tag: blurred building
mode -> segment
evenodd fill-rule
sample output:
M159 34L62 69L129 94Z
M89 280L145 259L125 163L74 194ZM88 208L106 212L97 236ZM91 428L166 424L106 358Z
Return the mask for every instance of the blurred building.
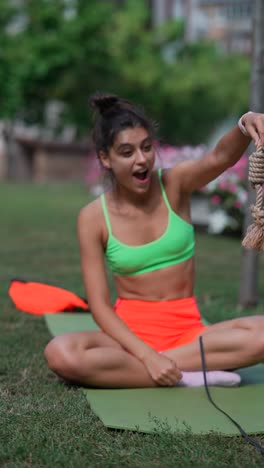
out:
M92 147L87 144L75 143L63 143L55 141L43 141L21 136L7 141L4 151L0 152L0 180L10 180L19 182L32 182L65 181L83 181L86 177L89 166L89 161Z
M195 41L199 39L207 39L216 41L225 52L240 52L246 54L250 54L252 45L252 28L253 8L254 4L253 0L149 0L149 4L152 10L152 20L154 25L158 25L171 18L180 18L184 20L186 25L185 32L185 40L189 42Z

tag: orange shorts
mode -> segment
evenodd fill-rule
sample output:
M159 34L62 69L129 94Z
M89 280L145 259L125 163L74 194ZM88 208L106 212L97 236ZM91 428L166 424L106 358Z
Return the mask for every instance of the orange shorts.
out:
M163 351L190 343L196 339L206 327L201 323L201 316L194 296L186 298L166 301L157 301L157 302L117 298L114 308L117 314L139 338L157 351Z

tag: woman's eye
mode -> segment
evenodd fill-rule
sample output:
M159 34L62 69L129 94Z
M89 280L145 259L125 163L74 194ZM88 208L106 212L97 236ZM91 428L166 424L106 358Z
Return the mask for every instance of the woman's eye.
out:
M131 151L125 151L127 152L123 152L122 155L125 157L130 157L132 153Z
M148 145L144 147L144 151L147 152L151 151L152 147L152 145Z

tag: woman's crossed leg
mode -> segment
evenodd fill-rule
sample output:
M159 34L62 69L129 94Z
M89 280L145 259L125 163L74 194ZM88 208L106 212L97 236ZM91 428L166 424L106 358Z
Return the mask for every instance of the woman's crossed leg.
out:
M88 386L107 388L157 387L143 363L124 349L113 339L100 330L70 333L56 337L46 346L45 355L50 369L60 376L67 380ZM236 319L209 326L202 334L206 358L207 370L230 369L247 366L260 362L264 362L264 316L256 316ZM166 351L163 354L176 362L177 367L182 371L201 371L201 363L199 343L197 338L192 343Z
M150 387L156 386L142 362L122 348L120 344L110 337L101 331L84 331L80 332L68 333L54 338L47 346L45 350L45 356L49 366L55 373L67 380L88 386L109 388Z
M208 370L217 369L232 369L249 366L257 363L264 362L264 316L259 315L255 316L235 319L221 322L207 327L202 334L206 360L206 365ZM201 362L199 342L198 339L193 342L185 346L168 350L164 354L175 360L180 368L189 371L201 370Z

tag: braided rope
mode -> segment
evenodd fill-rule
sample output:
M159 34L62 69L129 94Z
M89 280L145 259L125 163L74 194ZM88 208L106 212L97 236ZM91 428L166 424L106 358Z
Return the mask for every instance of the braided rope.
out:
M264 250L264 218L263 195L264 175L264 150L262 146L257 146L256 152L253 153L249 158L249 180L253 187L256 191L256 200L255 205L250 206L254 224L249 226L245 237L242 244L246 249Z

